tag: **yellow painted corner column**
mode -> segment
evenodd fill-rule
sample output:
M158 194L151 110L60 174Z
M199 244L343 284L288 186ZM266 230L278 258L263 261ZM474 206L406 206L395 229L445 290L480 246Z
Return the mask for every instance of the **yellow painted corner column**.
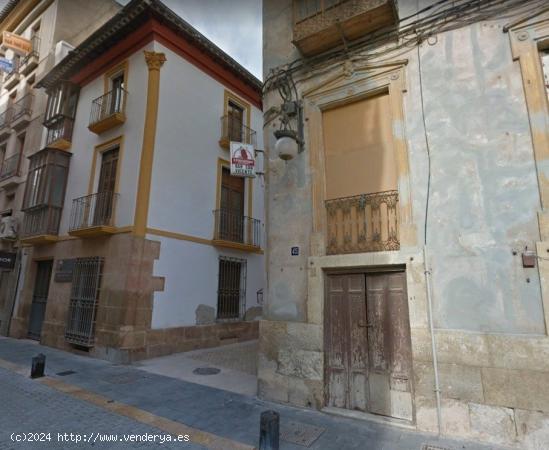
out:
M146 233L150 196L155 141L159 99L160 69L166 60L165 54L152 51L144 51L145 60L149 69L148 78L147 97L142 149L141 155L134 223L134 234L144 237Z

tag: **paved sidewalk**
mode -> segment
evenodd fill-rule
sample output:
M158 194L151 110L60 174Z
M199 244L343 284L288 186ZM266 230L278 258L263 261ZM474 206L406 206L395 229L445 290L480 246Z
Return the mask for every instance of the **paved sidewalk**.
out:
M203 385L217 388L244 395L255 396L257 391L256 363L257 359L258 341L246 342L226 345L216 348L198 350L155 358L138 362L134 366L148 372ZM204 368L216 368L220 370L217 374L204 376L196 374L195 369Z
M132 406L134 411L140 411L138 417L147 415L158 418L153 423L161 423L161 417L235 441L252 446L258 446L259 418L261 412L272 408L280 413L282 427L295 423L313 431L324 431L309 448L317 450L351 450L356 449L403 450L420 449L426 444L453 450L477 450L500 449L495 446L485 446L461 441L441 440L432 436L380 424L330 416L319 412L280 405L262 401L255 398L145 372L130 366L115 365L107 362L79 356L20 340L0 338L0 360L28 367L32 356L40 352L47 356L46 371L53 381L78 387L83 392L91 392L116 402ZM87 407L85 402L75 403L64 398L64 394L41 385L37 380L31 380L12 372L7 376L16 384L21 382L31 399L34 388L55 400L49 401L38 401L34 403L46 403L34 414L33 404L20 406L28 413L19 416L16 420L6 419L22 400L16 389L0 380L0 416L5 422L0 422L0 448L41 448L37 446L16 446L8 442L10 427L23 426L32 430L51 428L52 433L56 426L81 423L83 429L92 428L96 421L102 426L106 424L117 430L139 433L144 424L112 416L112 412L103 411L109 416L102 416L100 411L92 409L97 418L88 417L88 411L81 413L82 409ZM281 441L281 450L306 450L305 446ZM66 446L66 448L83 448L91 444L82 444ZM71 375L59 376L54 374L66 371L75 371ZM181 445L177 448L200 448ZM94 397L88 393L83 398ZM101 448L120 448L116 447L96 447Z

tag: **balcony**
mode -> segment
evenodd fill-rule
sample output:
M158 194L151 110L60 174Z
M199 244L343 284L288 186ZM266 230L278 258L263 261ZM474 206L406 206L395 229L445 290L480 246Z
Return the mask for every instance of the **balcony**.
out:
M19 72L19 64L15 58L13 68L11 72L5 73L3 82L3 86L6 90L10 90L18 84L21 78L21 76Z
M398 191L386 191L328 200L325 203L327 215L327 254L339 254L390 251L400 250L398 218Z
M259 253L261 252L261 222L257 219L252 218L236 214L231 211L224 209L214 210L215 227L214 232L213 245L228 248Z
M32 50L21 60L19 68L19 72L23 75L27 75L33 71L37 67L39 63L39 59L40 39L38 36L33 36L31 39L32 46Z
M20 168L21 160L21 153L17 154L5 159L2 163L0 167L0 188L4 188L11 187L19 183Z
M21 231L21 242L27 244L46 244L54 242L58 240L58 230L62 211L62 207L58 207L46 205L39 205L24 210L25 213Z
M92 237L103 236L113 234L116 230L114 223L114 214L116 207L119 194L108 192L101 192L74 199L72 205L69 234L73 236L84 237Z
M124 123L126 119L125 112L127 95L127 91L122 88L116 88L93 101L90 117L89 130L96 134L100 134L108 130Z
M11 118L13 114L13 107L8 107L5 111L0 114L0 141L6 139L11 133Z
M221 137L219 141L219 144L222 148L229 149L231 141L239 142L247 144L251 144L256 147L257 140L256 131L246 126L240 120L228 115L226 115L221 118Z
M70 149L72 141L72 137L74 122L72 118L59 114L50 119L44 124L47 128L46 147L62 150L66 150Z
M23 97L13 105L13 114L11 118L11 127L18 131L26 127L30 123L31 119L32 111L32 107L34 96L29 93Z
M397 19L394 0L294 0L294 15L293 42L304 56L311 56L322 52L341 44L354 40L378 29L395 24Z

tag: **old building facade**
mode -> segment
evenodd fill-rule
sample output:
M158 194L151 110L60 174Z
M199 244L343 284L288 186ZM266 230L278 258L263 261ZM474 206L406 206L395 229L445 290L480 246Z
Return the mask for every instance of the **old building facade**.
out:
M539 2L455 2L447 3L382 0L331 1L265 0L264 7L265 140L267 167L267 282L264 318L260 325L259 394L262 398L369 419L381 417L420 430L526 448L543 448L549 438L549 364L549 271L548 185L549 131L548 77L549 15ZM282 153L273 133L281 127L291 126L301 145L295 154Z
M19 53L3 43L1 50L2 56L12 62L12 71L2 71L2 85L0 93L0 250L15 256L13 267L0 269L0 335L7 335L18 288L25 274L27 255L19 242L19 230L23 215L21 210L28 166L28 157L43 147L47 137L43 125L47 98L43 91L35 88L36 83L73 48L121 8L114 0L100 0L93 3L77 0L10 0L0 13L0 33L8 32L30 43L30 49Z
M259 81L159 1L134 0L87 38L37 83L49 95L44 122L48 138L41 149L30 157L27 188L23 202L22 243L28 246L29 264L10 330L11 336L37 338L44 344L119 362L125 362L257 337L263 284L263 179L231 176L229 157L230 142L253 144L254 152L262 147L262 138L254 130L262 128L261 85ZM48 299L39 318L37 300Z

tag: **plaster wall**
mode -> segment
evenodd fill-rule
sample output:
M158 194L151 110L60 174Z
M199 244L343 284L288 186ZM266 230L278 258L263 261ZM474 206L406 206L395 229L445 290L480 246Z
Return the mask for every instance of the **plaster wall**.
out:
M483 22L442 34L419 48L424 89L425 129L422 120L416 48L397 57L409 60L405 70L407 91L404 96L405 132L409 156L413 220L416 225L418 246L423 246L428 166L425 133L426 129L431 155L431 185L427 242L432 259L435 325L440 328L459 329L479 332L545 334L538 268L523 269L520 254L525 248L534 249L539 237L537 217L539 198L529 124L524 98L520 68L513 60L508 37L502 30L504 20ZM305 268L311 228L310 215L311 204L309 162L306 151L288 165L269 154L268 228L269 252L269 294L268 311L274 319L304 320ZM265 2L265 72L283 61L290 61L294 55L290 41L289 2ZM299 85L302 91L321 83L328 77L310 76ZM278 98L272 94L265 98L265 110L278 104ZM289 247L297 244L302 248L301 257L290 257ZM266 133L271 149L273 144L273 124ZM288 264L303 270L279 270ZM291 216L291 233L284 232Z
M151 43L134 53L127 59L128 67L126 118L125 123L98 135L88 129L92 101L104 94L104 76L100 75L81 88L74 125L71 150L72 154L64 206L60 226L59 235L66 235L69 229L72 203L73 199L97 192L98 175L100 170L101 156L94 151L95 147L121 136L123 141L119 162L119 194L115 217L115 226L120 227L133 225L140 158L143 136L143 126L145 114L146 96L148 70L142 51L154 49ZM93 177L93 190L88 192L89 177ZM91 174L94 156L96 160L95 173Z
M159 107L148 222L148 228L200 239L201 243L153 235L149 238L161 241L160 259L155 263L154 275L166 278L164 291L155 293L152 328L164 328L200 324L197 308L207 307L214 314L217 307L218 259L221 255L247 260L246 309L257 307L257 291L263 288L264 276L264 255L212 247L210 242L214 234L214 211L216 207L219 159L229 161L229 151L219 146L222 130L221 118L224 113L225 86L189 62L161 44L155 42L155 51L165 53L167 59L161 70ZM262 245L264 249L264 179L259 176L247 182L245 188L245 214L261 221ZM262 112L251 104L250 127L258 132L257 148L262 150ZM252 208L248 204L248 194L252 185ZM258 171L262 170L263 160L258 155ZM215 314L209 320L215 320Z
M217 311L217 301L219 256L224 256L246 260L247 272L245 311L262 306L257 301L257 291L263 288L264 284L263 263L263 256L224 249L218 249L212 246L174 239L150 235L149 239L159 241L161 245L160 257L154 264L154 275L165 277L164 291L154 293L152 323L151 328L157 329L196 325L201 324L214 323ZM200 317L203 307L209 308L211 313L209 317Z

